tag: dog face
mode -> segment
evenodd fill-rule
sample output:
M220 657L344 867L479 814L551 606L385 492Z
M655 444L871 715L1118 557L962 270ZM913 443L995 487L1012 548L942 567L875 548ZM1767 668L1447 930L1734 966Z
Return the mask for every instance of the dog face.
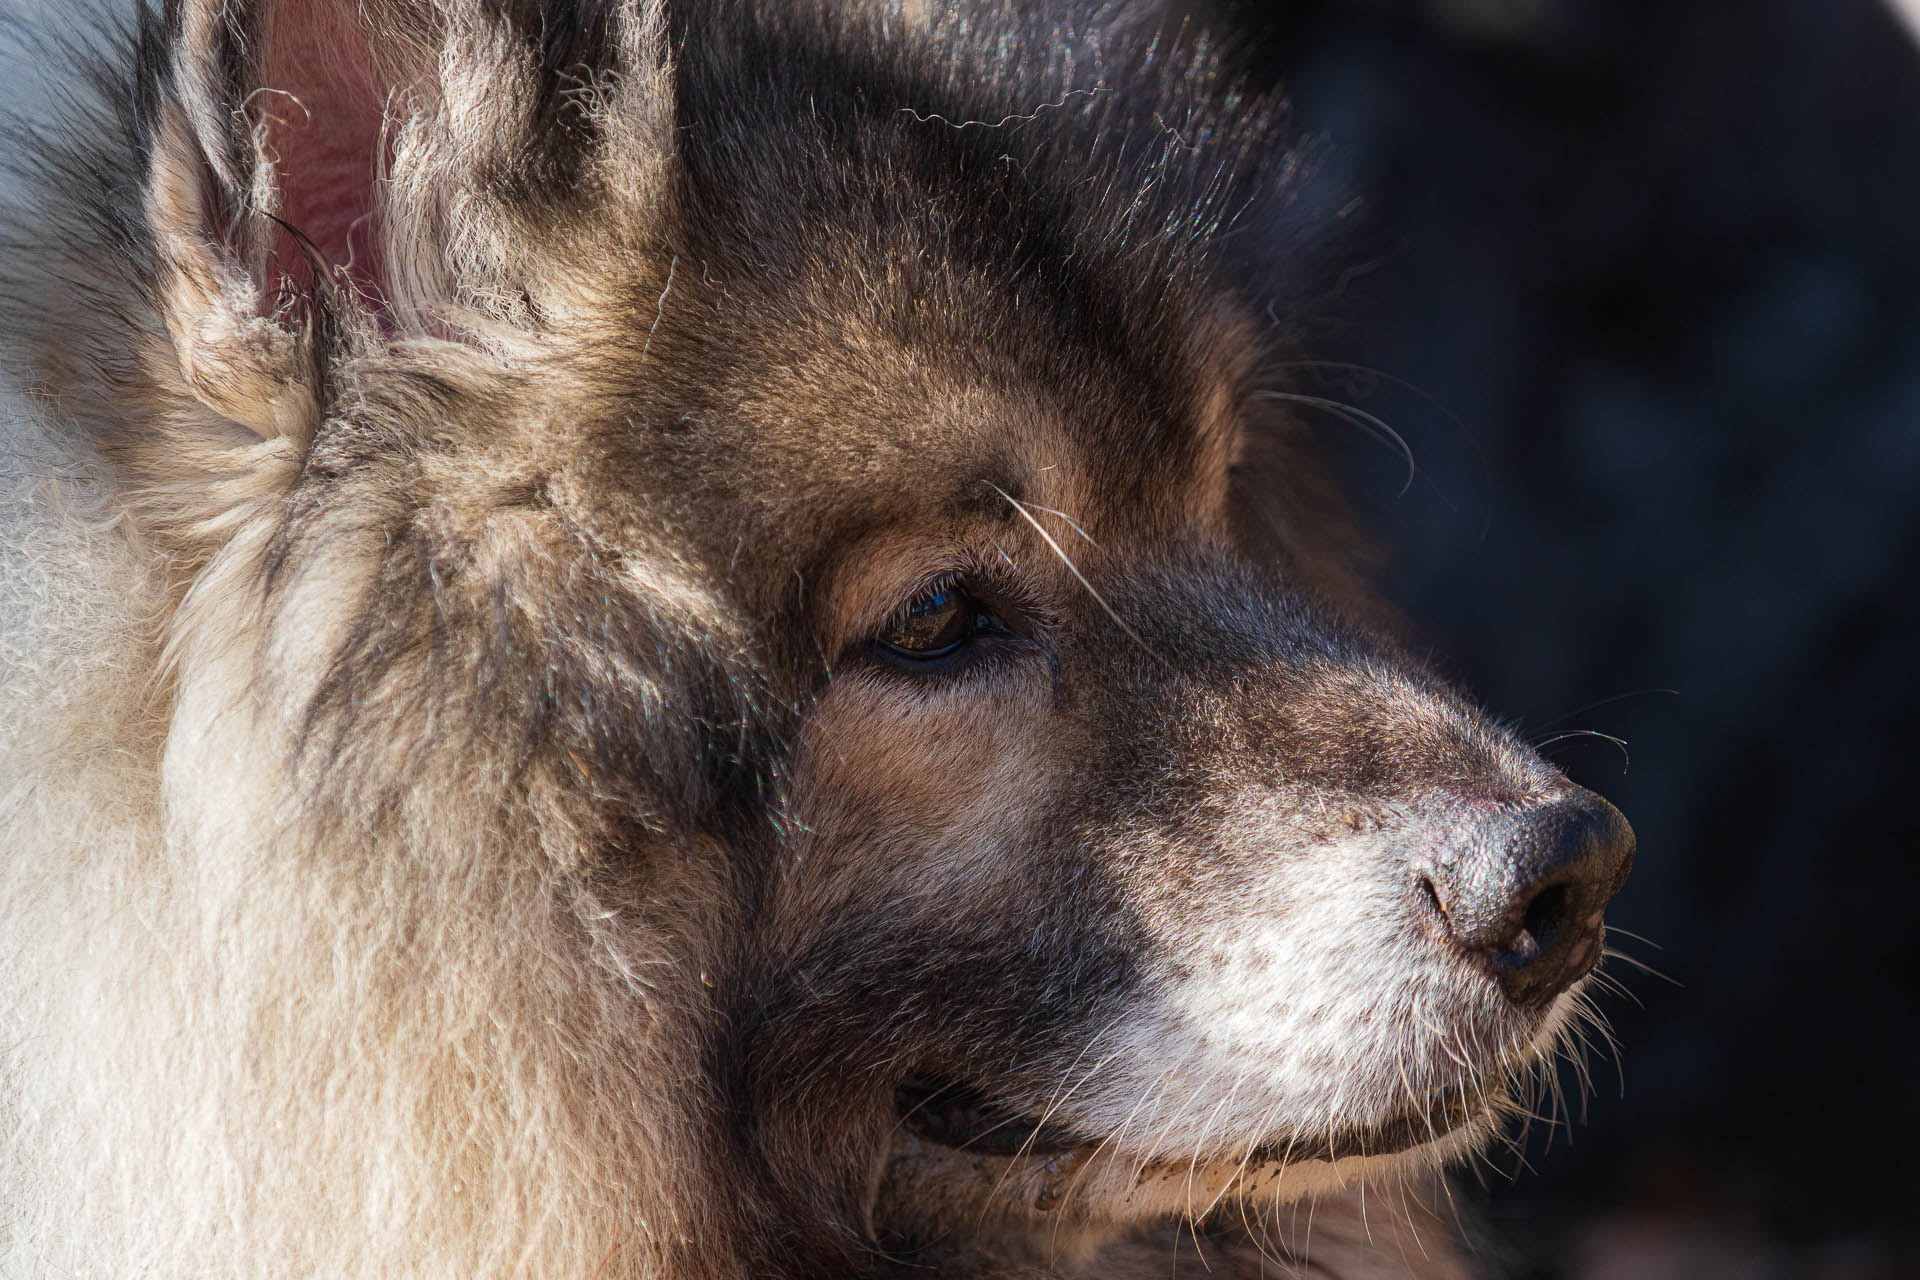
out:
M1471 1150L1500 1120L1508 1083L1553 1042L1594 944L1538 988L1519 992L1453 931L1465 878L1498 871L1530 823L1559 824L1593 862L1577 911L1588 917L1619 882L1626 838L1603 803L1578 792L1386 641L1346 620L1313 577L1244 536L1261 517L1233 473L1253 425L1222 407L1249 403L1248 387L1195 351L1179 401L1117 361L1087 378L1107 394L1050 405L1057 369L1004 386L970 413L960 397L928 396L939 424L963 424L953 456L915 455L862 476L859 493L887 495L896 514L863 516L867 540L833 538L817 575L816 625L838 665L798 728L790 838L776 857L762 942L780 996L751 1034L762 1115L835 1060L833 1083L796 1110L810 1119L891 1096L899 1119L880 1218L972 1223L989 1214L1084 1227L1193 1211L1234 1195L1322 1193L1354 1177ZM1232 349L1233 331L1212 331L1204 350ZM1312 546L1313 531L1294 526L1280 543ZM869 1045L872 1066L840 1050Z
M1626 825L1404 654L1380 626L1306 442L1270 401L1269 340L1206 234L1273 146L1257 112L1210 98L1206 65L1049 62L968 22L794 10L482 7L181 5L145 29L141 88L127 127L144 176L127 209L142 313L49 325L22 340L126 479L125 500L177 569L169 778L181 838L226 859L243 843L341 886L339 907L403 920L409 962L448 983L462 947L495 956L493 1023L555 1047L556 1083L500 1086L515 1104L545 1087L596 1183L647 1188L607 1202L656 1221L676 1272L720 1275L726 1249L802 1270L972 1232L1017 1254L1030 1228L1100 1234L1236 1198L1290 1199L1473 1149L1566 1023L1633 848ZM684 1225L718 1202L734 1204L724 1245Z

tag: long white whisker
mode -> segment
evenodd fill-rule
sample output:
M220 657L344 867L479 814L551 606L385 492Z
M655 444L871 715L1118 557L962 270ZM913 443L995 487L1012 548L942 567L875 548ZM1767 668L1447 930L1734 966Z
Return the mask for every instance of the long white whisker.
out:
M1602 951L1603 958L1616 958L1653 977L1679 988L1685 989L1683 983L1667 974L1625 953L1613 948L1605 947Z
M1163 665L1171 665L1145 642L1143 638L1119 615L1071 560L1057 541L1021 502L992 482L986 482L988 487L1005 499L1024 520L1034 529L1070 572L1115 624L1150 657Z
M1599 739L1613 744L1623 756L1623 775L1630 769L1630 756L1627 742L1623 738L1589 729L1573 729L1562 731L1533 744L1535 750L1541 750L1556 743L1573 738L1588 737Z
M1341 401L1296 392L1266 391L1256 394L1261 398L1300 403L1320 408L1333 413L1378 439L1398 449L1407 465L1407 477L1397 496L1403 496L1410 491L1419 472L1413 451L1403 436L1378 416Z
M975 1228L984 1223L988 1208L1020 1161L1026 1158L1032 1146L1038 1139L1051 1115L1110 1060L1111 1054L1098 1060L1071 1086L1065 1086L1065 1082L1096 1043L1126 1016L1124 1010L1092 1034L1062 1075L1062 1087L1058 1087L1027 1137L1002 1171L982 1203L982 1216Z
M1543 729L1552 729L1572 718L1593 710L1628 699L1659 694L1664 695L1683 696L1680 690L1669 688L1649 688L1625 692L1582 705L1562 715L1542 726Z
M1060 509L1029 503L1029 509L1056 515L1065 521L1071 528L1096 549L1100 549L1100 544L1072 517Z

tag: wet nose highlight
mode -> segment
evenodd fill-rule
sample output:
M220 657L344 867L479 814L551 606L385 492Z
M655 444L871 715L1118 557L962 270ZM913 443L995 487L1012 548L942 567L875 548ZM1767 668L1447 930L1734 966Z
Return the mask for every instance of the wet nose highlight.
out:
M1580 791L1559 801L1506 813L1451 844L1418 882L1443 920L1452 944L1492 975L1510 1000L1523 1007L1542 1004L1587 974L1599 958L1604 907L1623 884L1633 861L1636 840L1628 823L1612 805L1590 792Z

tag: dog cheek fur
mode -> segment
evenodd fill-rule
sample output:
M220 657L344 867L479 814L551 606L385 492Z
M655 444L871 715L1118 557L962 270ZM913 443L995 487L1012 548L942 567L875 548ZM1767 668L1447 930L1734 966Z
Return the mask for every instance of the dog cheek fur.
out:
M1085 1024L1118 1014L1129 997L1134 959L1124 904L1097 891L1086 848L1048 843L1049 813L1073 806L1070 740L1039 732L1052 696L1043 665L1005 677L991 693L912 691L905 676L843 673L810 716L796 757L791 838L769 885L756 945L770 979L757 1003L768 1012L753 1037L766 1051L757 1069L781 1098L760 1114L814 1116L856 1105L882 1108L891 1129L894 1086L915 1073L1002 1080L1028 1074L1035 1090L1089 1032ZM883 1139L868 1148L872 1160L891 1145Z

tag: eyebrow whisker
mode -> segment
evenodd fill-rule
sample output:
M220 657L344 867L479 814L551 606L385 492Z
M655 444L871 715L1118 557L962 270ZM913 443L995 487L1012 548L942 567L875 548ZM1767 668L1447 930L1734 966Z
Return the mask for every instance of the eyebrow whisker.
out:
M1065 521L1071 528L1096 549L1100 549L1099 545L1084 528L1069 515L1061 510L1036 504L1029 504L1029 509L1056 515Z
M1150 657L1163 665L1172 665L1160 655L1120 616L1072 561L1058 542L1020 501L991 481L986 481L987 486L1006 500L1021 517L1030 525L1101 608L1128 637Z

